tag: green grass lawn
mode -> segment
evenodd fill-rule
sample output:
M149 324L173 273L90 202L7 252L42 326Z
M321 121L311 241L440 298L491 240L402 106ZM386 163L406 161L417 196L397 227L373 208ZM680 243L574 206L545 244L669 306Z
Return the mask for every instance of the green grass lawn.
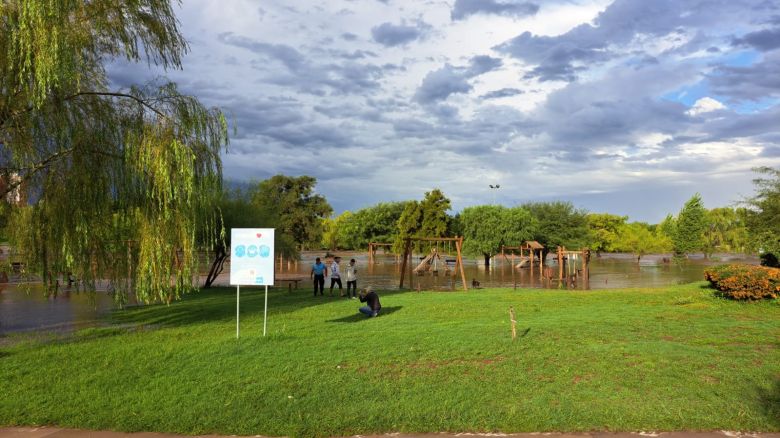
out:
M498 289L463 292L380 292L385 314L370 320L357 313L358 301L324 297L313 298L308 290L274 290L269 297L268 337L262 338L262 290L242 290L242 339L235 340L235 289L201 291L176 304L118 311L111 316L109 327L85 330L66 337L13 335L0 340L0 426L51 425L80 428L200 434L204 433L321 436L398 432L470 431L475 432L565 431L716 430L780 431L780 306L777 302L741 303L718 299L701 283L668 288L595 291L510 290ZM508 309L513 305L518 315L518 339L511 341Z

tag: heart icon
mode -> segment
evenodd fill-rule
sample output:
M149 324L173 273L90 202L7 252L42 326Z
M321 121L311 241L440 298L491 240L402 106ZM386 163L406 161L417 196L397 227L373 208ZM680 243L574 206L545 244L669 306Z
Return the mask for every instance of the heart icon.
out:
M258 233L256 234L257 238L261 238L262 236L262 234L260 233Z

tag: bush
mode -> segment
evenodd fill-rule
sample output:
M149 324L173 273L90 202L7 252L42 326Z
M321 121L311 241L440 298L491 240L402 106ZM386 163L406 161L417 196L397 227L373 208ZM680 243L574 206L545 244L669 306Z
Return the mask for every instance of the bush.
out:
M731 264L733 265L722 265L706 269L704 273L705 279L710 282L711 286L719 291L718 294L731 299L744 300L777 299L780 294L780 269L757 266Z

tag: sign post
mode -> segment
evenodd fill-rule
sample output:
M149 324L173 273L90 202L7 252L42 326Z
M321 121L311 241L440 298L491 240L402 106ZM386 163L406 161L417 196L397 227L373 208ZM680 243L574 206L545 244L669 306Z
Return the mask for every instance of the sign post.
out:
M240 334L239 315L240 285L260 285L265 286L265 302L263 332L264 337L267 332L267 310L268 286L274 283L274 229L260 228L243 229L235 228L231 230L231 252L230 285L236 285L237 296L236 307L237 314L236 325L236 337L239 338Z

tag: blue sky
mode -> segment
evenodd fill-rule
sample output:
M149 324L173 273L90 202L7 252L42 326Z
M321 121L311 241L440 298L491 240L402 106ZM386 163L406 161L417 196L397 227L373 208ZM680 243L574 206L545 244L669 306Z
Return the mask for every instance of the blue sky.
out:
M452 199L454 209L496 201L509 206L536 200L568 200L591 211L629 215L632 220L658 222L668 213L676 213L688 197L700 191L707 207L731 205L752 193L752 167L780 165L780 3L763 0L448 0L338 0L320 1L186 0L178 11L182 30L191 45L182 71L150 72L146 65L113 64L109 72L117 87L150 80L162 73L208 104L223 108L237 127L228 152L223 156L226 176L236 182L263 179L277 173L317 176L319 192L327 197L337 212L357 209L385 201L420 199L425 191L439 187ZM502 186L492 194L489 184Z

